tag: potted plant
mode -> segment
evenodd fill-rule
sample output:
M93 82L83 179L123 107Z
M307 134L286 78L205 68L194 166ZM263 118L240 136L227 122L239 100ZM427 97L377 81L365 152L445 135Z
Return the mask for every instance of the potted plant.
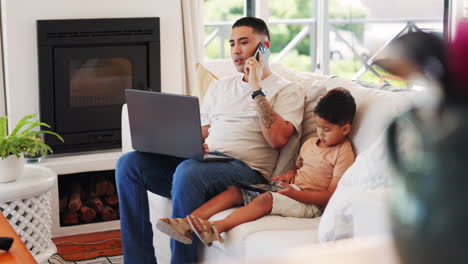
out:
M7 132L7 116L0 117L0 182L7 182L16 180L22 173L24 167L23 154L27 153L31 156L35 156L42 152L44 156L54 151L47 144L45 144L40 136L45 133L54 135L63 142L63 138L55 132L49 131L35 131L34 129L41 126L51 128L48 124L42 122L30 120L37 116L37 114L30 114L22 118L16 125L9 135Z

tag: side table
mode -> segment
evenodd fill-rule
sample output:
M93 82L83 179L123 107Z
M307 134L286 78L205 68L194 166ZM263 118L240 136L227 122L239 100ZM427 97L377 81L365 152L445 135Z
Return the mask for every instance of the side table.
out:
M51 189L57 182L57 174L50 169L38 166L25 165L24 174L15 181L7 183L0 183L0 210L23 241L38 263L47 261L50 256L57 252L57 250L51 239L51 228L52 224L51 217Z

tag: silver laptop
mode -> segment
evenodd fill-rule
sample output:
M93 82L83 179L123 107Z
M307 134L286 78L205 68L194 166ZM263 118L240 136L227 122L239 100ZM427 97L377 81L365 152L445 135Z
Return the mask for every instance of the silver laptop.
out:
M184 158L193 158L201 160L230 160L233 158L217 155L207 154L203 154L202 136L200 119L199 102L197 97L162 93L158 92L127 89L126 96L132 145L135 150Z

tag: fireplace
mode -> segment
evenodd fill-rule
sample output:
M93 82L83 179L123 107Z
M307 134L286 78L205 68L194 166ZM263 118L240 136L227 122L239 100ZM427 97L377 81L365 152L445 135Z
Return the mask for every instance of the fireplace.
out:
M160 92L160 57L159 18L118 18L114 19L41 20L37 22L40 102L40 120L51 125L51 129L63 136L65 143L60 142L55 138L45 134L45 142L53 148L55 153L73 152L117 148L121 148L121 109L125 101L125 89L149 89Z

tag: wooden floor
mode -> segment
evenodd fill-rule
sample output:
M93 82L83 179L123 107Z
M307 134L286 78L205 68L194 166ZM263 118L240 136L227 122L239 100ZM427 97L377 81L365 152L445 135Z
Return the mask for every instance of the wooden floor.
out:
M112 231L108 231L95 233L83 234L78 235L54 238L51 240L56 244L58 252L65 260L80 260L92 258L100 256L122 255L121 236L120 230L114 230ZM66 241L83 245L79 245L68 243L59 243ZM107 239L113 239L102 243L96 243ZM90 245L84 245L84 244L93 243Z

